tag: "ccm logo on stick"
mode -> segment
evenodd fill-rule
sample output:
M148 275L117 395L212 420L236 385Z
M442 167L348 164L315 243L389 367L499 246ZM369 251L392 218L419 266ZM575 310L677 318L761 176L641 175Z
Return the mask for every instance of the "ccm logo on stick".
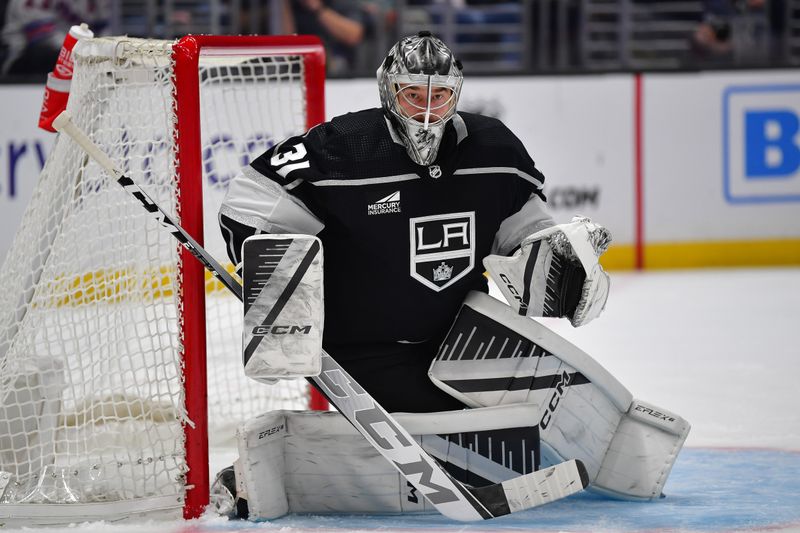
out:
M373 445L384 450L384 455L407 477L411 475L419 475L416 487L434 504L441 504L460 500L458 495L445 486L434 481L434 477L448 481L444 473L433 468L405 436L390 417L381 409L357 383L353 381L339 368L332 368L331 358L323 353L322 361L323 370L316 382L328 396L349 399L343 404L347 407L361 403L353 401L360 397L367 407L353 411L354 425L360 425L368 439L372 439Z
M252 334L256 336L277 335L291 335L300 334L307 335L311 333L312 327L311 325L300 326L294 325L262 325L253 327Z

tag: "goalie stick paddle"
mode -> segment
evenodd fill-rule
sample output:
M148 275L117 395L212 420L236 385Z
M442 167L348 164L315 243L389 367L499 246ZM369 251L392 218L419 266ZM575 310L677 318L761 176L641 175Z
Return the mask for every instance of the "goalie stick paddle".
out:
M579 460L571 460L499 483L479 488L466 486L455 479L421 447L419 443L356 382L330 355L322 351L322 373L308 379L322 390L336 408L367 440L370 444L414 486L418 489L439 512L451 519L465 521L488 519L521 511L554 501L583 490L588 484L588 475L584 466ZM72 121L67 111L62 113L52 122L55 129L68 135L145 207L161 225L168 231L224 285L242 301L242 286L165 211L158 206L132 179L124 175L104 152L79 128Z

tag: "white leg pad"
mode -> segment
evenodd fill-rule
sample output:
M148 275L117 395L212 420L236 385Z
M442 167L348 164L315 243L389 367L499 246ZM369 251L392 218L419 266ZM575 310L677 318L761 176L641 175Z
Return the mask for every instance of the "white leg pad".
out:
M615 433L611 443L602 461L600 469L592 485L593 489L613 496L634 499L651 500L660 496L667 478L689 432L691 426L684 419L674 414L639 400L634 400L629 410L623 416Z
M690 429L688 422L676 415L634 399L629 390L586 353L537 322L517 314L508 306L486 294L473 292L469 295L429 371L429 376L437 386L473 408L524 403L535 406L540 415L530 423L539 427L542 467L573 459L580 459L586 467L591 483L589 488L620 498L646 500L659 497L666 479Z
M248 501L250 519L271 519L290 513L390 513L431 512L436 511L416 489L407 482L338 412L319 412L272 411L254 418L244 423L237 432L239 459L234 463L239 495ZM532 405L514 405L471 410L418 414L398 413L394 416L422 445L431 455L487 478L509 479L518 475L515 471L471 452L469 448L449 444L436 435L522 427L538 416Z

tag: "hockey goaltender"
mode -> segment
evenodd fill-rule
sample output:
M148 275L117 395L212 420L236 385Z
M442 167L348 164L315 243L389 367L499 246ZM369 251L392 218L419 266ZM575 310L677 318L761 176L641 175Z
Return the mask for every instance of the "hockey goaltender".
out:
M528 317L566 317L576 328L597 317L605 307L610 280L597 261L611 240L605 228L581 216L557 225L546 208L544 177L520 141L499 120L456 110L463 80L462 65L444 43L426 31L396 42L377 71L381 107L345 114L271 147L234 177L218 217L231 260L240 265L244 240L256 234L316 235L324 251L324 329L321 346L458 480L472 487L487 486L575 458L585 465L591 489L613 497L638 500L657 499L691 426L683 418L638 400L590 356ZM253 519L273 518L288 512L412 512L434 509L338 412L267 412L243 425L239 432L239 459L218 475L212 491L216 508L224 514ZM484 269L501 290L509 305L489 296ZM323 308L323 297L310 303Z

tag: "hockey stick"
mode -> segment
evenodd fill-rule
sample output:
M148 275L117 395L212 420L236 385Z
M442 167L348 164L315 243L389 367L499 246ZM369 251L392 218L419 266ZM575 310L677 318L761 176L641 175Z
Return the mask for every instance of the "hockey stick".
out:
M331 402L383 457L389 461L442 514L454 520L467 521L487 519L533 508L583 490L588 484L588 476L583 464L577 460L570 460L551 467L488 486L477 488L468 487L455 479L427 453L413 437L389 414L329 355L323 351L321 375L308 378L324 392ZM165 229L171 233L224 285L242 301L242 286L168 214L114 164L109 157L74 124L65 111L54 120L53 126L70 137L142 204Z

